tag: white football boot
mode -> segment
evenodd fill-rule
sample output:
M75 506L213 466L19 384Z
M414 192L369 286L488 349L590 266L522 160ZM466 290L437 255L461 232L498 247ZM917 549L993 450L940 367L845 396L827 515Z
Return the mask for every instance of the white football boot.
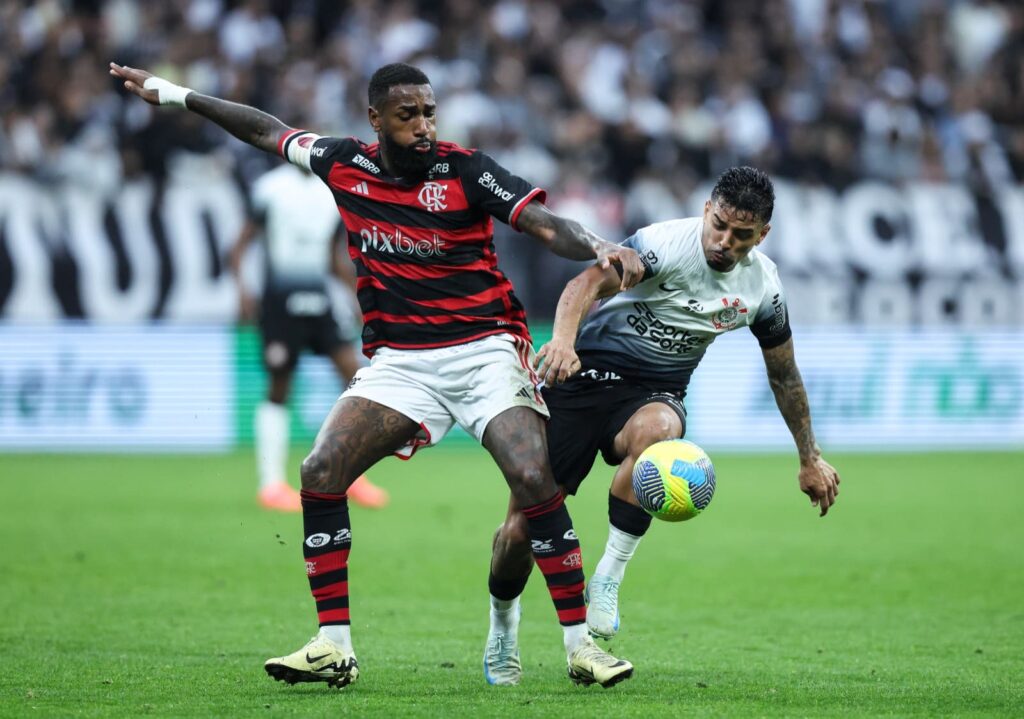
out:
M589 632L593 636L607 640L613 638L619 629L620 619L617 606L620 581L604 575L593 575L590 580L585 590L585 599L588 604L586 618Z
M333 687L342 688L355 682L359 676L358 663L353 652L344 650L328 638L318 635L310 640L304 647L289 655L268 659L265 663L265 671L274 679L292 684L300 682L324 682Z
M630 662L616 658L598 647L588 635L583 642L576 647L568 657L568 676L576 684L588 685L596 683L605 688L610 687L632 676L634 669Z

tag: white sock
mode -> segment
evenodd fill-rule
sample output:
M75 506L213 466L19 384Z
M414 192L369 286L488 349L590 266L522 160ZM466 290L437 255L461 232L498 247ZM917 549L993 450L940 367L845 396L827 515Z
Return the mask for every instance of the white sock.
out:
M514 630L518 624L519 608L519 597L509 600L502 600L490 595L490 621L493 628L499 631Z
M571 654L577 647L587 639L589 635L586 623L567 626L563 626L563 633L564 645L567 656Z
M350 625L328 625L320 628L319 635L330 640L345 651L352 652L351 628Z
M257 458L259 483L260 489L276 483L284 482L286 478L285 469L289 439L289 416L287 408L283 405L265 401L258 406L255 416L255 447Z
M610 525L608 538L604 554L595 568L594 574L608 576L618 581L622 582L627 564L632 557L642 537L629 534Z
M498 598L493 595L490 595L490 606L492 611L500 613L505 613L518 607L519 603L519 598L518 596L510 600L503 600Z

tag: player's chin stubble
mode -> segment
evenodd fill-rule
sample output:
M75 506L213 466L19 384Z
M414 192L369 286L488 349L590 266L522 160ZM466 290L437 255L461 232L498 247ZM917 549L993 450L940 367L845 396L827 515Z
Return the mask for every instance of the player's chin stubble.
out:
M381 144L394 171L398 177L409 179L417 179L425 177L435 162L437 152L436 141L431 141L431 150L426 153L420 153L411 146L405 146L395 142L386 135L381 135Z

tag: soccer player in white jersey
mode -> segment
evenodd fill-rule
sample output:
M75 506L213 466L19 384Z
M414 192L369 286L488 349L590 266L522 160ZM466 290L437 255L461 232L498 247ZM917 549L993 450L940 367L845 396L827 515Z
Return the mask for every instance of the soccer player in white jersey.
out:
M537 363L546 385L544 396L552 416L547 427L549 454L556 479L565 494L574 494L599 454L615 468L609 496L610 529L605 551L588 584L587 625L593 635L607 639L615 635L619 627L618 592L627 565L652 519L638 504L630 483L635 458L654 442L683 436L687 425L683 399L690 376L715 338L725 332L748 326L761 346L770 385L795 442L800 459L799 486L823 517L835 501L840 477L823 457L813 435L807 397L796 362L784 295L774 263L755 248L767 237L774 201L773 183L761 170L738 166L721 174L704 208L703 216L659 223L643 228L623 243L639 252L645 266L644 278L634 288L621 292L617 272L591 266L568 284L559 301L552 340L537 352ZM504 684L517 684L521 672L517 640L520 595L531 571L532 559L523 517L513 498L506 519L495 535L489 585L491 597L490 628L484 659L486 676ZM592 314L586 313L599 298L605 301Z
M258 320L262 339L263 361L269 376L267 397L256 409L254 428L259 484L257 499L264 508L277 511L302 512L300 493L286 481L286 461L289 444L289 414L286 406L299 356L305 348L330 359L345 386L361 366L356 346L360 331L354 296L355 271L347 257L342 256L344 233L331 193L317 176L287 163L259 177L252 186L250 216L231 251L228 261L239 287L241 318L246 321ZM246 251L261 234L264 240L262 296L258 306L241 270ZM388 504L388 493L363 475L347 489L348 498L361 506L378 509ZM329 273L343 282L344 292L330 292Z

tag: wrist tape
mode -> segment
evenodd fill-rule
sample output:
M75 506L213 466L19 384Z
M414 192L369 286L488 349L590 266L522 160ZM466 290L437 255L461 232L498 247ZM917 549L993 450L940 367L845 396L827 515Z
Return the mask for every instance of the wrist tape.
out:
M179 107L185 107L185 99L187 95L193 91L189 88L184 87L177 85L158 77L152 76L145 80L143 88L147 90L157 90L158 100L160 105L171 105Z

